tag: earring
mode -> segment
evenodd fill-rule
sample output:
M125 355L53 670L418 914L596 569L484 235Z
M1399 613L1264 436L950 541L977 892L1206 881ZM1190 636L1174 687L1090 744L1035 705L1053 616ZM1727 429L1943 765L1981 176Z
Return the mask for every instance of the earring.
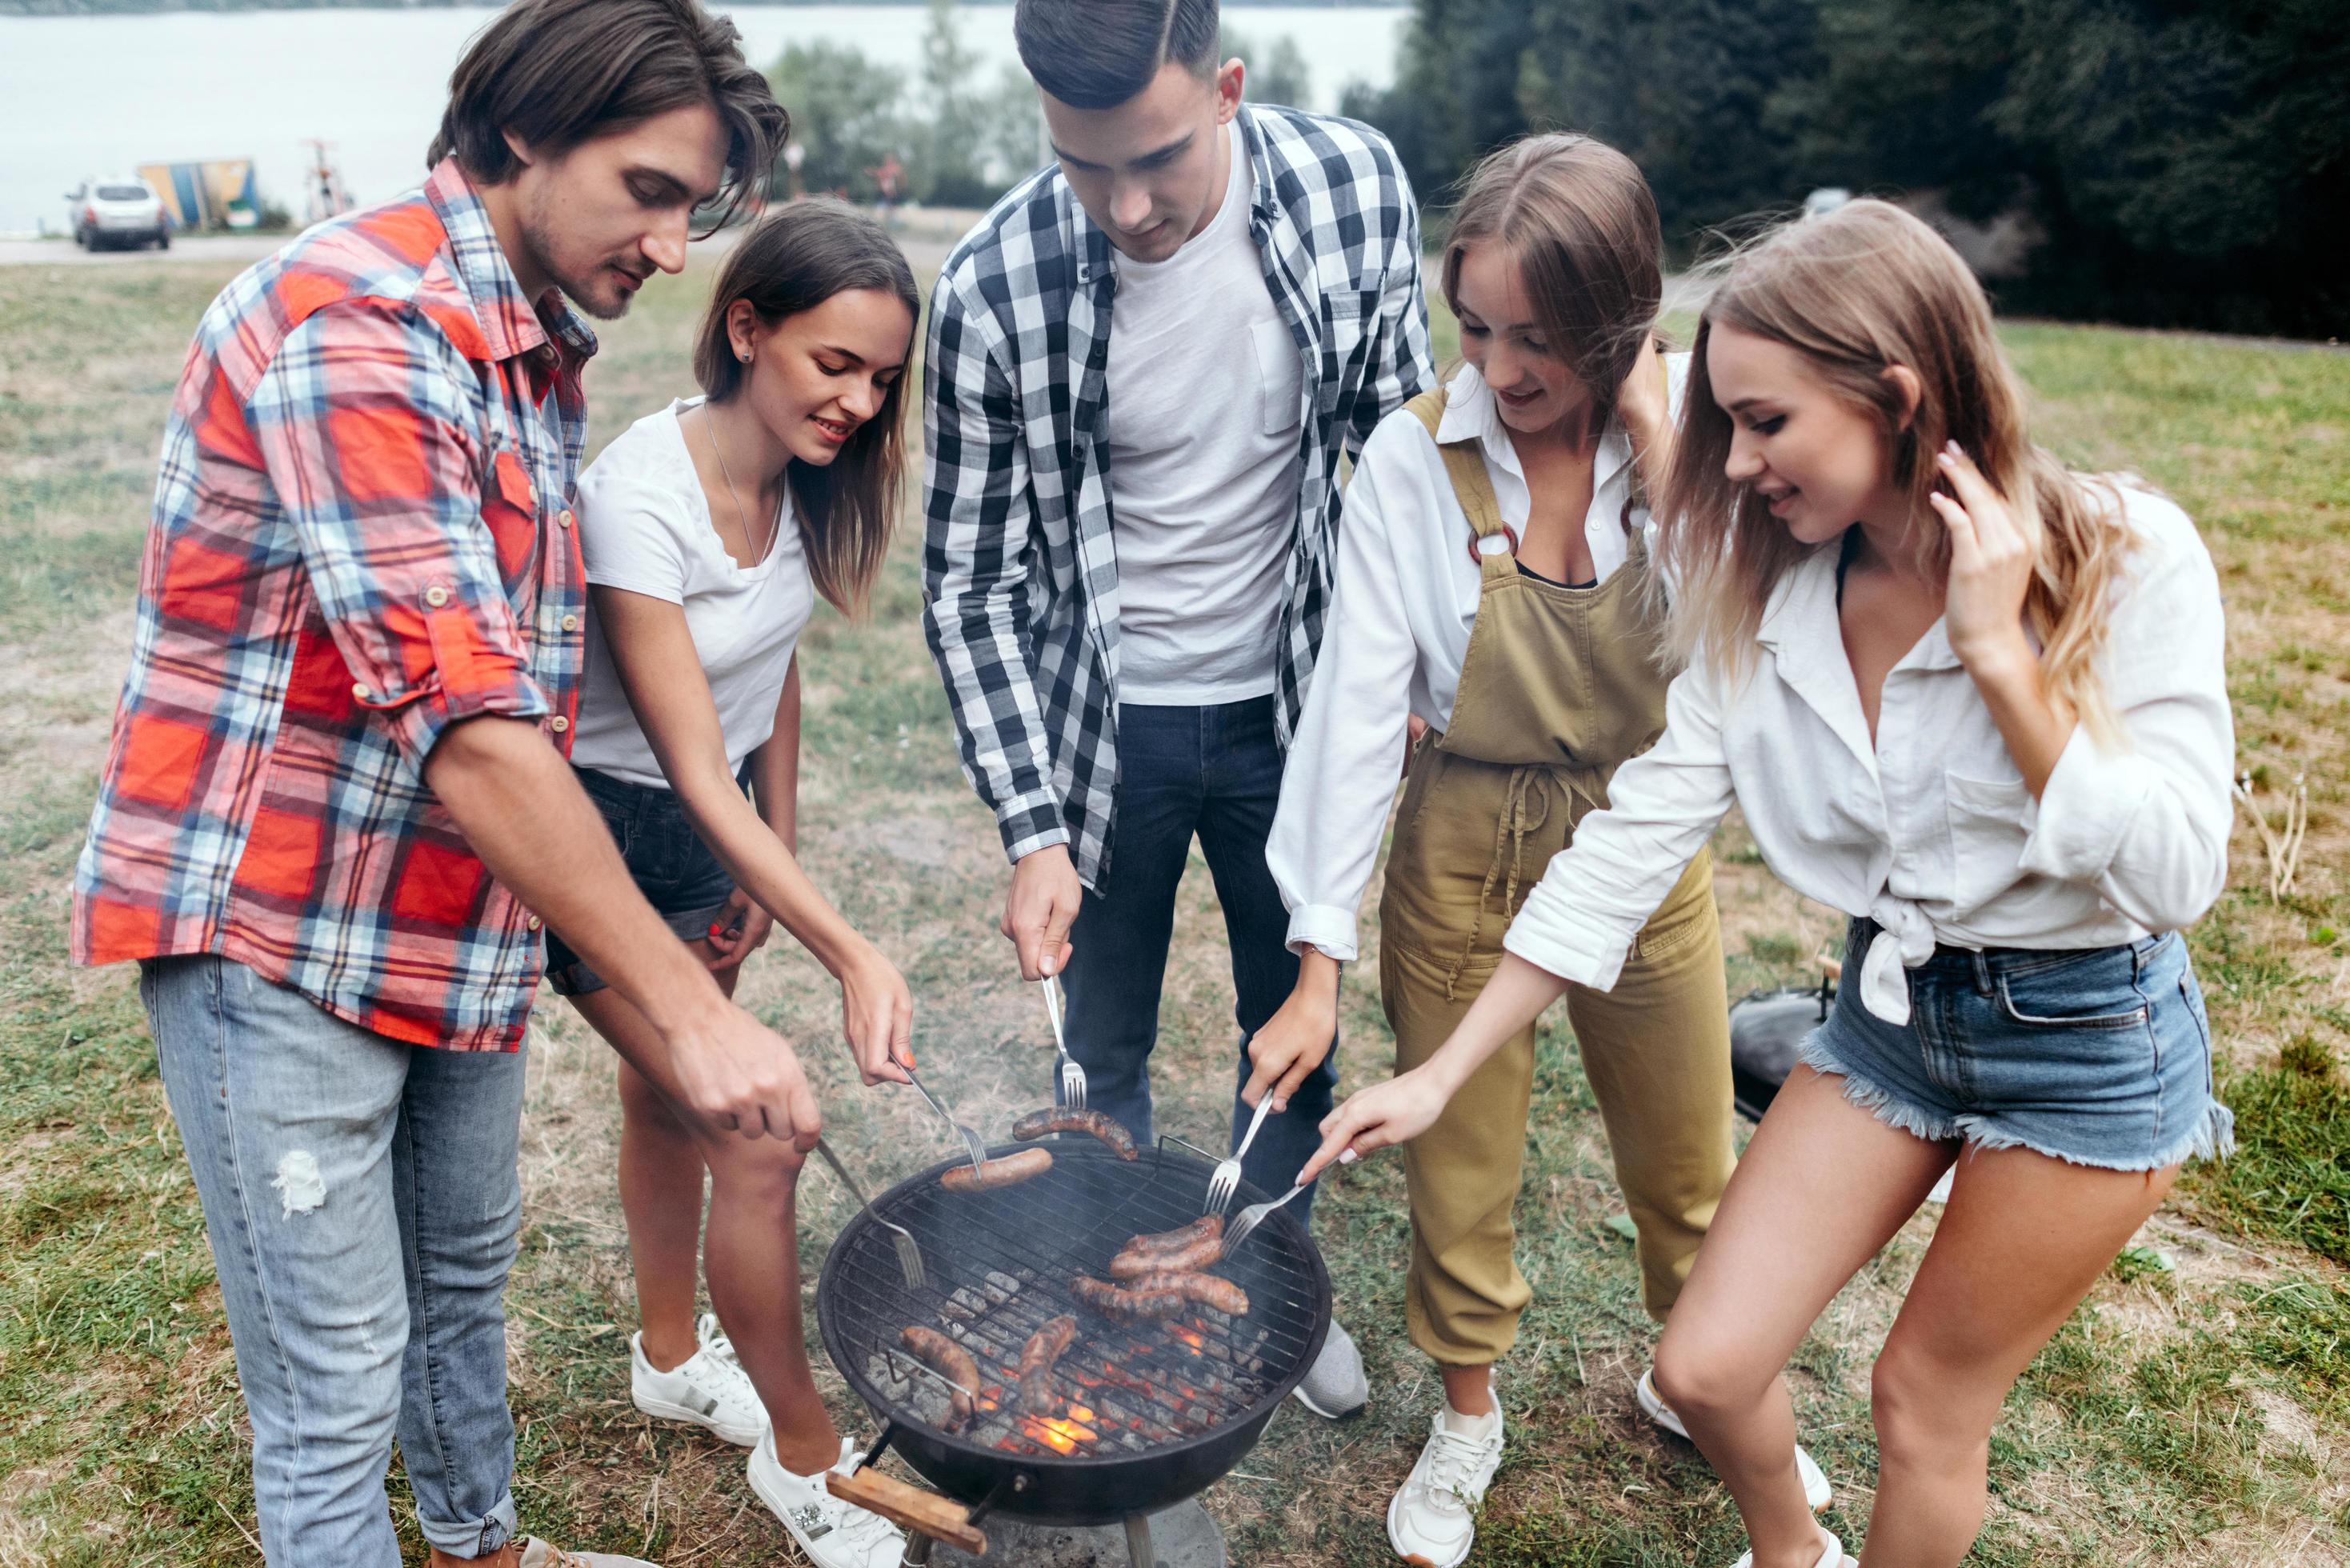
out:
M739 357L743 363L747 364L751 362L753 355L749 349L740 350Z

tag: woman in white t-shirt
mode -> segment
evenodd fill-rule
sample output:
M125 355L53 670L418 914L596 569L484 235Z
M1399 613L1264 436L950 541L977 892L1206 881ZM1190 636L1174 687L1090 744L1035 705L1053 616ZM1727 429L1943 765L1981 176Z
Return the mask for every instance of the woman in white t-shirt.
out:
M1871 1373L1879 1467L1863 1563L1948 1568L1965 1557L1983 1517L1990 1434L2014 1380L2161 1200L2186 1158L2225 1153L2233 1124L2212 1093L2209 1023L2180 935L2223 888L2233 752L2217 574L2189 519L2143 487L2073 474L2028 439L2022 388L2005 360L1981 287L1943 239L1900 208L1867 200L1776 231L1737 260L1702 315L1659 521L1673 646L1690 659L1670 688L1662 738L1616 774L1607 808L1586 816L1510 927L1503 962L1451 1037L1426 1063L1342 1106L1301 1180L1337 1158L1418 1137L1478 1064L1570 987L1612 987L1643 923L1734 801L1775 877L1851 917L1843 988L1740 1161L1657 1352L1655 1381L1738 1501L1758 1568L1839 1568L1849 1559L1813 1516L1790 1455L1794 1417L1783 1367L1819 1313L1955 1167L1951 1197Z
M742 962L778 921L840 981L846 1033L866 1084L905 1080L911 1001L900 973L826 900L795 860L801 690L795 648L818 592L845 614L859 613L888 550L903 472L902 382L920 302L906 259L878 224L840 202L796 203L766 219L741 241L718 275L693 363L706 398L676 401L617 437L580 477L577 514L590 596L587 666L570 760L609 826L640 888L682 939L698 946L730 994ZM803 1339L794 1204L800 1155L789 1145L701 1124L626 1063L654 1045L650 1025L549 931L548 979L622 1054L620 1179L643 1327L631 1340L633 1401L649 1414L693 1422L753 1449L749 1480L815 1561L827 1568L874 1568L897 1562L899 1536L886 1521L828 1497L822 1476L849 1451L817 1395ZM716 1322L693 1316L705 1168L711 1179L705 1259Z

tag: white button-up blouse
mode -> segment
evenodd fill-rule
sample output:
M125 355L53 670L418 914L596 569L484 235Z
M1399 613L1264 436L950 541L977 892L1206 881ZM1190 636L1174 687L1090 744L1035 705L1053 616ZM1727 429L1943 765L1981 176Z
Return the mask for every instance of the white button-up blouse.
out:
M1614 983L1633 939L1735 799L1772 873L1798 893L1881 926L1858 980L1870 1012L1898 1024L1909 1019L1904 965L1922 963L1937 945L2059 949L2106 947L2192 923L2224 885L2233 741L2223 666L2223 619L2215 571L2191 521L2168 499L2126 487L2123 507L2138 544L2113 591L2101 675L2127 747L2108 753L2078 727L2035 802L1939 620L1886 676L1872 742L1840 634L1834 544L1814 552L1777 585L1760 631L1756 668L1731 691L1700 660L1671 683L1664 736L1614 775L1608 809L1588 815L1533 891L1504 939L1507 950L1560 977L1604 990Z

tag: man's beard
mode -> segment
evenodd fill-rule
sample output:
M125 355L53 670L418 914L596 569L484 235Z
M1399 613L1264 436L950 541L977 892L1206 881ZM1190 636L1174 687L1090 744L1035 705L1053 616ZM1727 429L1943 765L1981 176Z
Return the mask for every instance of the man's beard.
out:
M540 212L525 213L521 237L537 265L536 270L576 307L594 319L610 321L625 317L633 300L633 293L621 292L616 299L599 298L590 288L590 280L599 281L610 274L608 263L596 263L585 277L558 263L551 228Z

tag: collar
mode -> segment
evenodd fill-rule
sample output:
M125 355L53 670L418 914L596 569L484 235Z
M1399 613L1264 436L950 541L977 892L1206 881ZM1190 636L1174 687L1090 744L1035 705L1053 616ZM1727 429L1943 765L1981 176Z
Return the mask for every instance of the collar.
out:
M1464 363L1446 386L1446 404L1435 439L1440 446L1477 440L1490 462L1523 478L1523 468L1499 412L1497 401L1474 364ZM1611 416L1594 454L1594 498L1632 461L1629 441L1619 421Z
M597 338L585 322L553 288L536 304L525 298L473 185L452 153L433 168L423 192L448 237L452 263L495 360L506 360L552 348L573 369L597 351Z
M1252 229L1262 234L1264 226L1275 222L1280 212L1270 147L1249 104L1240 105L1232 126L1242 138L1253 187L1250 207ZM1106 233L1095 224L1075 195L1066 178L1056 168L1053 175L1070 216L1071 253L1077 257L1076 276L1080 286L1089 286L1115 272L1115 253Z

